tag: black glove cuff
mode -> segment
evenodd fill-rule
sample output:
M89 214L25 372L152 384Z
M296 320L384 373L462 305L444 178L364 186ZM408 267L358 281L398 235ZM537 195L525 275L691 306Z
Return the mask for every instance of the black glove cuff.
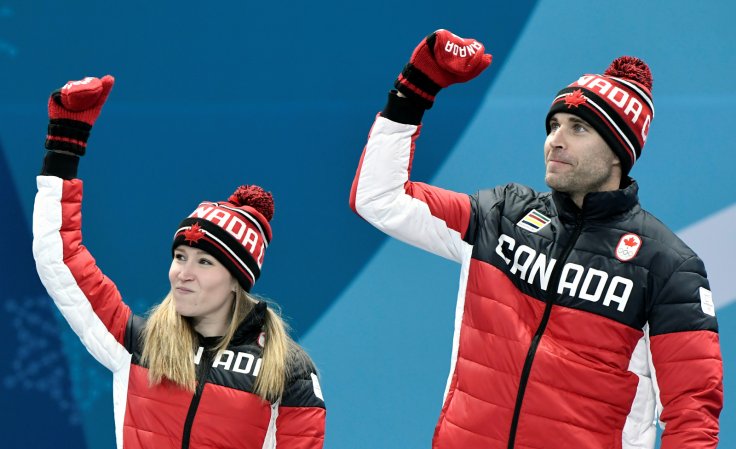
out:
M436 83L427 75L412 64L407 62L402 72L402 76L422 91L434 97L438 94L442 87Z
M397 95L397 91L393 90L388 94L388 100L380 116L399 123L414 125L420 125L425 109L411 98L403 98Z
M86 145L92 127L88 124L80 121L68 119L51 119L48 128L48 132L45 147L50 150L56 150L70 152L82 157L86 151Z
M47 151L40 174L54 176L67 180L76 178L79 160L78 156L69 154L59 153L55 151Z
M401 78L397 78L394 85L397 90L409 98L411 98L426 110L432 107L434 98L442 88L423 72L416 67L412 63L407 63L401 73ZM417 90L427 95L425 96L421 95Z

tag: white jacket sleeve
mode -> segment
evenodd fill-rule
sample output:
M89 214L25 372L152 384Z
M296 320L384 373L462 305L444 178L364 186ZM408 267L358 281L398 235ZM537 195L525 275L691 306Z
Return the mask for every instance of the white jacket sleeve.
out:
M410 171L416 142L422 125L398 123L379 115L374 122L353 183L350 202L354 211L364 219L383 232L402 241L454 261L461 262L466 244L463 239L468 227L471 211L470 196L421 183L409 181Z

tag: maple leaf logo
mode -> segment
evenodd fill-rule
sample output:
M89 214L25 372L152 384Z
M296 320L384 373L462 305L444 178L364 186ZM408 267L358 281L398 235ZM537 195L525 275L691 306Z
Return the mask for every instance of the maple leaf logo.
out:
M205 236L204 232L201 228L197 222L191 226L189 230L184 231L184 239L188 242L190 246L198 241Z
M577 108L580 105L586 103L587 99L584 97L581 89L578 89L565 96L565 104L567 105L568 109L573 107Z
M615 255L620 261L625 262L634 259L642 246L642 241L640 237L635 234L628 233L623 235L619 241L615 251Z

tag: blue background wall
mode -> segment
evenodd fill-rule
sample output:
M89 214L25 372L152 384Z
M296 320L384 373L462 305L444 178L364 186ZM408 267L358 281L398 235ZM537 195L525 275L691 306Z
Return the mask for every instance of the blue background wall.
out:
M0 0L0 197L5 267L0 273L0 305L7 321L0 329L0 426L4 447L113 447L110 375L93 361L57 314L36 277L30 250L30 224L35 182L42 158L48 93L68 80L111 73L118 81L95 129L79 173L85 182L85 242L136 312L143 313L166 293L169 244L175 225L202 200L224 200L239 183L259 183L276 196L274 235L256 291L281 303L299 339L320 365L328 408L328 448L429 447L448 372L458 266L385 238L350 212L347 201L350 183L370 125L395 77L422 36L441 26L482 40L494 55L494 65L476 81L441 92L437 106L427 114L414 165L414 178L465 192L514 180L543 189L543 117L554 93L584 72L602 72L612 59L625 53L643 57L653 69L656 116L643 157L631 173L642 183L642 204L675 230L702 255L708 268L718 312L726 374L736 367L736 286L732 281L734 269L736 203L734 114L736 57L735 4L725 0L696 4L684 1L620 1L614 10L600 4L560 1L478 2L405 1L256 3L226 0L205 6L202 2ZM721 448L736 446L736 411L729 401L732 381L727 377Z

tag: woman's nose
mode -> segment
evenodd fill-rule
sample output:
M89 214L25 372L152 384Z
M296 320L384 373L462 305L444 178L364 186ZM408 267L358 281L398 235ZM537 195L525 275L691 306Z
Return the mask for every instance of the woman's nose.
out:
M185 264L180 265L180 268L177 274L177 278L181 280L191 280L193 276L193 272L191 267L188 262L183 263Z

